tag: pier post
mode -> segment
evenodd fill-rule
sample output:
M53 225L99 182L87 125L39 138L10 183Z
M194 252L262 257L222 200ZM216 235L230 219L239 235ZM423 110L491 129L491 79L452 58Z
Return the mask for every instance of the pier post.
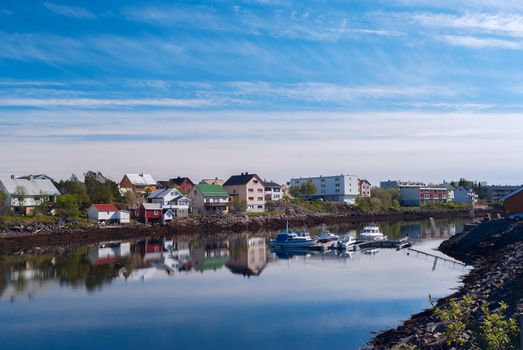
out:
M433 268L432 266L432 271L434 271L436 267L438 259L437 255L434 259Z

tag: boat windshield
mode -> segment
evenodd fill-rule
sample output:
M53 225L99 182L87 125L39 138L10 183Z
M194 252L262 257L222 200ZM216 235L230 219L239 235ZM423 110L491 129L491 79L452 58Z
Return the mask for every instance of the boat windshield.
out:
M286 233L281 233L277 235L276 240L277 241L282 242L287 240L288 236Z

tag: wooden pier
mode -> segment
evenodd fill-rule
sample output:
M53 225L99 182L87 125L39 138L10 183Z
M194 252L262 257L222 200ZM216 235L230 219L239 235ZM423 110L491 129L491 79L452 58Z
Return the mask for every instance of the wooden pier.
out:
M384 240L362 241L358 242L351 247L350 250L358 250L372 248L387 248L400 250L406 248L411 247L413 243L406 238L396 240Z
M466 264L462 262L455 260L447 258L419 250L409 247L407 251L407 255L410 255L411 252L417 254L414 256L422 256L426 258L434 258L434 260L432 270L434 271L439 261L441 261L444 266L449 266L453 268L459 267L463 270L466 266Z

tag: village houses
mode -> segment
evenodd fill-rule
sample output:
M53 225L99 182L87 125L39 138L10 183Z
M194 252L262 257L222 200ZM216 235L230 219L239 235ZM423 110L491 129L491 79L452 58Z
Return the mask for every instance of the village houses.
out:
M44 203L51 202L55 202L60 193L53 183L51 179L41 174L38 178L31 176L20 178L16 178L14 175L9 178L0 178L0 190L6 194L6 205L14 212L24 215L31 215L36 207Z
M154 179L150 174L144 174L143 172L138 174L125 174L119 184L120 191L121 190L123 194L127 191L132 190L136 194L144 196L148 193L151 193L157 190L157 183Z
M197 184L189 194L189 198L191 201L193 213L204 214L227 213L229 204L229 196L222 186L211 184Z
M262 180L255 174L250 174L247 172L232 176L224 183L223 188L228 192L231 204L238 203L246 203L246 212L264 212L266 203L265 196L265 188Z

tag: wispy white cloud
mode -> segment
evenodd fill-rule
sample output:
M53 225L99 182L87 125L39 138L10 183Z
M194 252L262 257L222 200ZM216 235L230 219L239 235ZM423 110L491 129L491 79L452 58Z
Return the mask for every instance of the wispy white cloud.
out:
M95 19L96 15L87 9L82 7L72 6L59 4L48 2L44 2L44 6L49 10L57 14L69 17L81 19Z
M84 98L62 98L58 99L54 98L0 98L0 107L39 107L43 108L54 107L92 108L105 108L118 107L122 108L145 107L200 107L213 105L213 102L208 100L186 99L174 99L170 98L158 99L106 99Z
M443 35L435 37L441 41L452 45L465 47L474 49L491 48L498 48L505 49L518 50L523 49L523 43L514 41L494 38L482 38L470 36L448 35Z
M238 5L232 6L232 13L222 13L208 6L193 7L189 8L176 5L151 6L127 8L122 13L130 20L165 26L187 25L196 28L210 30L226 31L254 35L267 35L273 37L290 39L320 41L335 41L362 36L374 35L379 36L399 36L405 34L400 31L359 25L351 18L350 13L338 13L334 15L325 13L315 13L305 10L297 11L287 6L275 12L257 11L251 8Z
M434 13L419 13L412 16L415 21L423 25L433 27L438 27L454 29L471 30L521 37L523 36L523 16L519 14L507 13L492 14L480 13L469 13L462 15Z

